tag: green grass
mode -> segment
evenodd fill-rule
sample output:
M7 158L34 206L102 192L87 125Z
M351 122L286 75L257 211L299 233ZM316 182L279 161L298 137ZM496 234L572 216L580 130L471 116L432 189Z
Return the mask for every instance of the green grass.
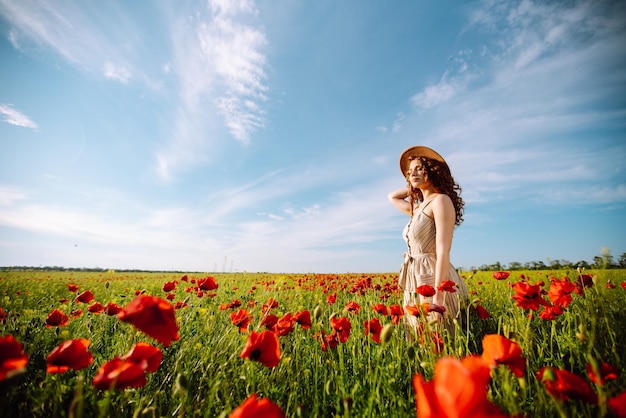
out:
M83 416L188 416L211 417L226 416L252 393L269 398L291 417L415 417L415 399L410 379L415 372L431 380L436 360L442 356L462 357L480 352L483 335L498 333L518 342L527 361L526 377L518 379L507 368L494 369L489 397L508 415L612 417L605 400L626 390L626 375L595 389L600 393L600 405L587 405L580 401L556 402L545 390L535 373L543 366L554 366L585 377L587 362L609 363L624 371L626 367L626 290L618 284L626 280L625 270L603 270L590 272L597 275L595 284L583 296L575 295L572 304L554 321L546 321L515 306L509 284L518 281L521 272L533 283L543 280L547 290L550 276L576 278L577 271L539 271L513 272L509 280L495 281L488 271L465 275L472 301L478 300L492 315L487 319L480 319L468 308L453 341L446 334L443 352L435 353L431 343L407 342L402 324L395 327L390 341L379 345L364 335L363 321L379 316L383 325L392 321L375 313L371 307L376 303L401 304L401 294L389 292L385 284L394 284L398 275L335 275L213 274L219 285L215 298L184 292L189 283L179 282L172 302L185 301L189 306L175 310L181 338L166 348L115 317L87 313L85 303L79 306L66 286L70 282L92 291L97 302L125 305L134 298L136 290L164 298L163 283L180 279L180 275L157 273L82 273L0 272L0 306L8 315L0 325L0 335L12 334L22 344L30 359L25 374L0 383L0 416L25 417L69 416L71 410ZM261 306L271 297L280 303L273 313L280 317L285 313L321 308L321 314L309 330L296 326L293 333L279 338L282 352L280 364L272 369L239 356L248 338L230 322L230 310L220 310L220 305L239 299L243 309L250 300L257 306L247 308L255 315L251 328L256 330L261 319ZM164 355L159 371L148 374L148 383L142 388L119 391L96 391L91 382L97 369L109 359L124 354L139 340L161 347ZM46 375L46 357L62 340L87 337L95 360L89 368L58 375ZM335 313L349 318L353 327L348 341L324 352L313 334L322 330L330 332L329 318ZM47 329L43 322L54 307L67 313L80 307L86 312L63 327ZM351 292L353 284L366 277L383 289L368 288L363 292ZM348 301L357 302L362 308L356 315L342 310ZM337 303L330 305L326 302L327 295L337 292ZM605 286L608 281L617 285L613 290Z

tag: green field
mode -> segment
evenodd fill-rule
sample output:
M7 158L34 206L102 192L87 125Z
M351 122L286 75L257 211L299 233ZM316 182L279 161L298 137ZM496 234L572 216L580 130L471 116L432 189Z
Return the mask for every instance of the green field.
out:
M471 299L453 340L445 330L432 328L424 321L423 334L409 343L402 321L394 326L392 317L373 310L373 305L402 305L402 296L395 288L397 274L211 274L219 288L200 292L197 282L210 274L146 273L0 272L1 337L12 336L20 343L29 360L24 371L0 382L0 416L22 417L85 416L141 417L174 416L226 417L252 394L268 399L290 417L410 417L416 415L416 395L411 380L417 375L430 382L439 359L451 357L459 359L483 352L483 337L498 333L520 348L525 370L518 377L506 363L491 369L485 401L496 406L504 416L553 417L623 417L626 385L626 270L611 269L588 271L589 280L570 294L571 301L551 319L546 318L547 306L535 310L517 305L541 299L550 306L551 279L579 284L578 271L517 271L504 280L493 279L492 272L464 273ZM173 305L179 338L166 345L112 314L88 312L93 304L127 306L139 294L159 297ZM101 390L94 387L93 380L102 364L127 353L139 341L160 348L163 356L157 370L147 373L145 384L136 388ZM311 314L311 328L292 322L292 327L279 336L280 358L275 368L240 356L251 334L268 328L260 323L271 314L283 319L306 310ZM86 367L61 373L47 373L47 356L64 341L86 338L94 361ZM352 327L338 345L323 347L323 336L332 334L331 319L346 318ZM523 280L530 285L541 282L539 294L521 302L512 298L517 293L512 285ZM365 333L365 322L377 318L385 330L380 343ZM46 327L46 319L55 308L70 317L66 325ZM558 379L562 370L580 378L569 386ZM251 321L241 329L232 322L238 312ZM88 289L95 298L87 303L78 302L75 297ZM162 289L170 281L175 288L167 292ZM592 390L592 401L582 387ZM329 303L329 296L336 296L334 303ZM79 286L73 293L69 285ZM277 303L268 307L271 298Z

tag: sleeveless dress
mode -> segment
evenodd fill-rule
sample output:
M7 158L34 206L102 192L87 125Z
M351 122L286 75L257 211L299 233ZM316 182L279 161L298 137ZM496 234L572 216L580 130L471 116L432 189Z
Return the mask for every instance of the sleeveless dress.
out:
M398 286L404 293L404 306L411 305L419 305L424 302L432 302L433 297L424 297L418 294L416 289L420 286L426 284L435 288L436 248L436 231L434 219L423 213L432 200L421 204L417 209L403 231L403 236L408 248L408 252L403 254L405 259L400 271ZM457 284L456 293L444 292L444 306L446 310L444 318L447 327L451 324L452 320L460 318L462 308L468 297L468 290L463 280L458 274L454 266L450 263L448 278ZM416 328L418 324L418 320L415 316L406 314L405 318L409 326Z

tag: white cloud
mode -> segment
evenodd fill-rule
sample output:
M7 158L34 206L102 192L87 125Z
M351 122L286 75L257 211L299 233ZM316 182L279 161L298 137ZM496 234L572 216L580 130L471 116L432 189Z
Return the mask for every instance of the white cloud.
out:
M26 128L37 130L38 128L37 124L31 120L28 116L17 110L10 104L0 104L0 115L2 115L2 118L6 123Z
M117 65L110 62L106 62L103 68L103 73L106 78L123 83L128 83L132 76L131 72L123 66Z

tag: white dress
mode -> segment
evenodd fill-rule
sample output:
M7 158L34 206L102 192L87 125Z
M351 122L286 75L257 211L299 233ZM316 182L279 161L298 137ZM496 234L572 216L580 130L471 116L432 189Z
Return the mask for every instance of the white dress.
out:
M432 297L424 297L417 294L417 287L427 284L435 288L436 248L436 231L434 219L425 214L424 210L431 201L427 202L419 206L405 228L403 234L408 250L404 255L405 259L400 272L398 287L404 291L404 306L411 305L419 305L424 302L432 302ZM446 310L444 317L446 323L450 323L454 319L458 319L461 314L461 308L465 303L468 297L468 291L465 283L451 263L449 269L448 280L452 280L457 285L455 293L444 291L444 306ZM406 314L405 316L409 325L417 328L418 322L416 317Z

